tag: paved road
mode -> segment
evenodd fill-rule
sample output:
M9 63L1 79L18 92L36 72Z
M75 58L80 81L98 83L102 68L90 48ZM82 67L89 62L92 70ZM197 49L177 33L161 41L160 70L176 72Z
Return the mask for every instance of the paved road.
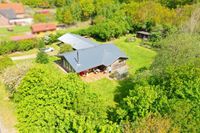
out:
M19 60L32 59L36 58L36 54L33 54L31 55L20 56L12 57L10 58L14 61Z

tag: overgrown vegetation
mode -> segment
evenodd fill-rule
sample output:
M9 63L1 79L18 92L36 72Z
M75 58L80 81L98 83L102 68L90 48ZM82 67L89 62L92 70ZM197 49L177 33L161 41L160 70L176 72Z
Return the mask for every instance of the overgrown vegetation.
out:
M44 41L41 39L30 39L30 40L14 41L8 41L0 42L0 55L8 54L13 52L20 51L26 51L30 50L34 48L39 48L42 44L42 46L44 45Z
M74 49L70 46L72 45L67 44L62 44L60 47L60 49L59 53L61 54L66 52L70 52Z
M47 64L49 61L48 55L44 52L40 51L41 52L38 52L36 59L36 63L45 64Z
M14 64L12 60L8 57L7 56L3 56L1 57L0 58L0 73L5 69L10 66Z
M150 113L158 113L162 115L163 117L167 115L172 121L172 127L174 128L178 127L181 132L199 132L199 128L198 126L200 121L199 102L200 96L198 92L200 88L200 78L199 73L200 75L199 66L200 68L199 57L200 51L194 49L199 49L199 37L194 35L183 34L179 35L174 35L162 41L163 46L156 58L150 70L146 70L137 74L137 75L133 80L132 87L130 86L129 94L123 100L116 111L116 116L115 121L124 122L128 120L133 122L148 115Z
M63 75L54 71L48 67L43 65L34 68L28 72L24 79L23 79L14 96L14 100L17 104L18 119L19 121L18 128L20 132L29 132L33 131L38 132L87 132L98 132L96 131L102 132L106 131L111 130L115 132L119 132L120 128L111 122L106 121L106 116L105 107L101 104L101 100L95 94L88 92L87 86L74 74ZM61 76L54 76L59 75Z

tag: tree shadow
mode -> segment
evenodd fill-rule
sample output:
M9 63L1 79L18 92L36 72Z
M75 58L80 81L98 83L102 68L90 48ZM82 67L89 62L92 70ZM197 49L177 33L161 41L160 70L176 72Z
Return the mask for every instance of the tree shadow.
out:
M134 85L132 78L129 78L122 80L118 82L119 84L119 85L115 91L114 94L115 92L114 96L115 94L114 99L114 101L118 103L120 103L123 99L123 98L127 97L128 93L129 95L129 90L132 89L133 89Z

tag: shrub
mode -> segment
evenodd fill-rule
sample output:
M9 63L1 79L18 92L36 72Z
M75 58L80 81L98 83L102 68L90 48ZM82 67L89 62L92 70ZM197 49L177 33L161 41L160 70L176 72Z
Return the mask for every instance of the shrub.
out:
M20 83L25 74L26 74L32 65L32 64L25 62L27 63L20 64L22 63L15 65L17 66L11 66L13 67L6 68L2 74L2 79L4 84L5 84L9 91L11 96L12 96L13 93Z
M106 117L106 111L99 98L96 94L90 93L88 89L86 84L75 74L69 74L65 75L60 73L56 71L52 71L52 69L46 65L39 65L31 69L26 75L19 86L14 94L14 100L17 106L17 114L19 122L18 127L19 132L32 132L34 129L34 132L84 132L101 132L110 131L115 133L119 133L120 129L117 125L110 122L104 121Z
M113 38L116 38L127 33L130 29L130 25L127 19L120 19L116 18L118 19L112 19L108 20L103 23L99 23L85 30L80 30L82 31L78 32L79 34L84 35L91 36L97 39L99 39L103 41L105 41L109 40Z
M0 57L0 73L6 68L9 66L13 65L13 61L11 60L12 59L6 56L3 57Z
M36 59L36 62L42 64L47 64L49 62L48 55L46 53L42 52L38 52Z
M69 52L73 50L71 46L72 45L64 44L60 46L60 50L59 53L61 54L67 52Z
M16 45L18 45L17 51L27 51L36 47L37 44L36 44L35 40L25 40L17 42L16 41Z
M0 42L0 55L6 54L18 51L26 51L30 50L34 48L41 47L41 46L43 47L45 45L43 40L41 39L32 39L28 40L24 40L15 42L13 41L8 41Z

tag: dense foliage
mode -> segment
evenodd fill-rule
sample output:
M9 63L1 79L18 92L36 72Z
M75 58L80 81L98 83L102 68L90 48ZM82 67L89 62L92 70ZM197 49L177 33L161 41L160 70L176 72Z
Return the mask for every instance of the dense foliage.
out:
M17 104L17 110L19 123L18 128L20 132L64 132L102 132L109 131L115 133L119 132L120 128L115 124L104 119L107 118L105 108L101 103L101 101L96 94L91 93L87 90L87 86L74 74L63 75L54 71L46 66L39 66L30 70L22 81L20 85L14 95L14 100ZM59 75L61 76L54 76Z
M161 5L162 4L150 1L140 2L135 2L131 1L130 3L124 4L120 4L117 2L114 4L115 6L107 4L110 7L105 9L102 7L104 12L99 12L102 10L101 9L94 11L92 19L93 26L89 28L86 30L80 31L79 34L84 35L91 36L101 40L109 40L130 32L133 33L140 30L151 32L152 32L151 36L150 41L153 42L157 42L163 38L164 38L169 34L171 34L177 30L181 25L185 23L186 20L190 17L192 12L195 8L195 5L188 5L184 6L179 9L170 9ZM94 4L98 5L99 3L98 2ZM154 46L156 44L155 43L152 45Z
M74 49L70 46L72 45L64 44L60 46L60 50L59 53L61 54L66 52L70 52Z
M50 13L43 14L41 13L37 13L35 14L34 14L33 18L35 23L47 23L55 21L55 18L54 14Z
M32 49L35 48L39 47L44 44L43 40L39 39L32 39L30 40L14 41L8 41L0 42L0 55L1 55L14 52L19 51L27 51Z
M27 73L32 66L32 64L28 63L23 63L21 64L17 64L13 66L7 68L3 71L1 75L2 77L3 82L6 86L6 87L8 90L11 97L12 97L12 95L13 93L20 83L25 74Z
M116 111L117 116L116 121L122 122L128 119L130 121L134 122L139 119L146 117L149 113L158 113L163 116L167 115L168 117L172 119L172 128L178 128L182 132L199 132L200 114L200 107L199 103L200 97L200 63L199 53L200 55L199 46L199 36L186 34L182 34L180 35L174 35L162 41L163 45L152 66L150 70L138 74L134 79L132 89L131 87L127 97L123 99L123 101L120 106Z
M44 52L40 51L40 53L39 51L36 58L36 62L42 64L47 64L49 61L48 55Z

